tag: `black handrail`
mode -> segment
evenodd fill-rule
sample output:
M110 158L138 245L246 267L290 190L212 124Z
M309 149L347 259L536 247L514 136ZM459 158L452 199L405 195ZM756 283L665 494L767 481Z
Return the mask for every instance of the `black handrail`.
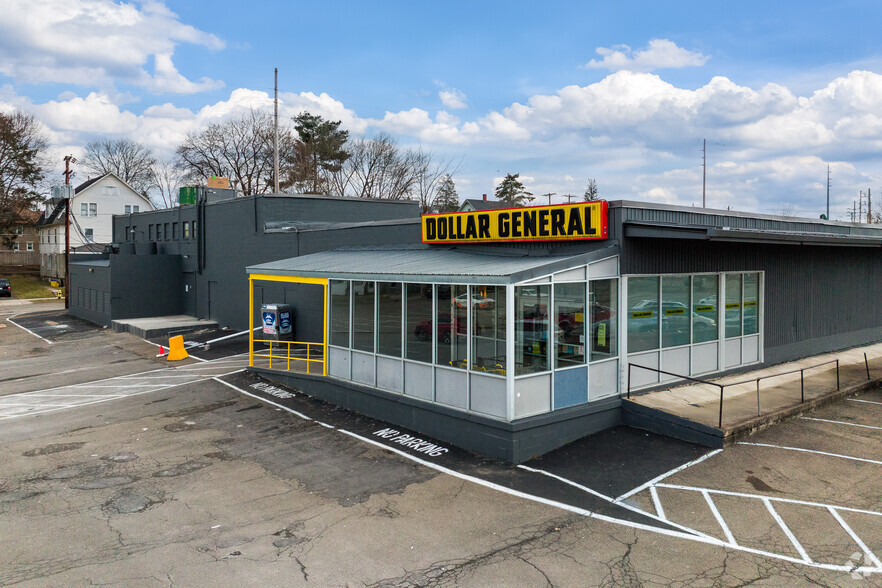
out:
M718 427L722 429L723 404L725 387L739 385L756 381L757 407L757 416L761 415L760 394L760 380L767 379L800 372L801 403L805 403L804 384L804 371L833 363L836 363L836 378L837 382L836 391L840 390L840 359L834 359L807 367L750 379L724 384L699 379L638 364L628 364L627 390L627 398L630 399L631 385L631 368L636 367L685 380L720 387L720 395ZM865 353L865 362L867 362L867 371L869 380L869 369Z
M719 428L722 428L723 398L723 393L724 385L704 380L702 380L649 367L637 364L628 363L628 369L627 398L630 399L631 383L631 367L638 367L659 373L695 382L719 387L720 391Z

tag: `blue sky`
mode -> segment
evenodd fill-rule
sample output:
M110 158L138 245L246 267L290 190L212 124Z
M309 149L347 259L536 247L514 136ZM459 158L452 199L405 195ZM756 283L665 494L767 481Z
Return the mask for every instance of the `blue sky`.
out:
M774 214L786 208L809 217L823 212L827 163L831 164L833 190L832 217L844 219L859 190L882 193L882 52L876 28L882 20L882 3L872 1L808 2L631 2L626 5L606 2L251 2L114 2L110 0L5 0L0 27L0 110L24 109L46 125L56 159L66 153L80 154L86 141L107 137L130 137L148 144L160 157L168 158L186 133L248 108L271 108L272 68L279 67L283 116L306 110L340 121L355 136L389 132L404 146L418 146L463 162L455 179L460 197L481 197L506 173L519 173L533 193L582 194L589 177L597 180L602 197L691 205L701 200L701 141L708 140L708 205Z

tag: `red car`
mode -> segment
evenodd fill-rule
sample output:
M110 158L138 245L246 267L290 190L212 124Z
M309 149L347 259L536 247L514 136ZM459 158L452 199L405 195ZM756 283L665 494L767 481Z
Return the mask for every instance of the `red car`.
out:
M453 328L451 317L450 315L440 315L438 318L437 339L444 343L450 343L451 339L451 332ZM414 336L421 341L426 341L431 338L432 328L432 321L428 320L418 324L414 330ZM465 321L456 318L456 334L466 335L467 331Z

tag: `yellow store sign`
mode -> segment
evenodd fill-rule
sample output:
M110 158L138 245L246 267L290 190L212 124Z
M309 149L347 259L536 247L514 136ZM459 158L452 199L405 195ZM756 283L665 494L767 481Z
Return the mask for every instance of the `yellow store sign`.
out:
M593 201L574 204L526 207L506 209L422 215L422 241L427 244L458 243L545 241L603 239L608 238L607 201Z

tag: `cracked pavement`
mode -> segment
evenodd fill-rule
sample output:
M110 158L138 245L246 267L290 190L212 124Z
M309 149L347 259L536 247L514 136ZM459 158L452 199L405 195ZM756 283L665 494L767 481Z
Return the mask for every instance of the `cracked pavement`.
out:
M315 585L320 586L705 586L780 585L881 586L882 577L818 568L739 549L681 538L591 517L495 490L445 473L242 395L216 381L207 380L149 393L56 412L7 420L0 430L0 585L37 586ZM882 512L881 465L738 444L664 480L655 490L668 518L722 540L723 535L701 492L679 487L732 491L740 495L713 495L714 503L742 547L795 555L795 548L758 499L746 495L791 499ZM160 367L150 346L96 329L46 345L21 332L0 340L0 348L24 342L44 352L0 352L0 367L11 357L17 374L42 373L55 352L69 365L93 365L101 377ZM757 434L751 441L812 449L878 460L882 452L882 435L875 430L796 420ZM775 503L775 508L815 561L843 565L859 547L817 509L800 504ZM843 403L826 408L819 418L880 425L882 406ZM844 519L877 555L882 551L882 518L843 510ZM126 362L100 366L93 349L119 349ZM653 497L647 488L628 501L654 515ZM606 475L582 464L581 478L599 486ZM18 392L45 387L29 378L14 383ZM548 458L542 463L565 476L565 460ZM503 467L478 460L474 472ZM88 381L89 370L75 371L77 381ZM614 436L597 439L615 451ZM864 398L882 402L882 394L874 392Z

